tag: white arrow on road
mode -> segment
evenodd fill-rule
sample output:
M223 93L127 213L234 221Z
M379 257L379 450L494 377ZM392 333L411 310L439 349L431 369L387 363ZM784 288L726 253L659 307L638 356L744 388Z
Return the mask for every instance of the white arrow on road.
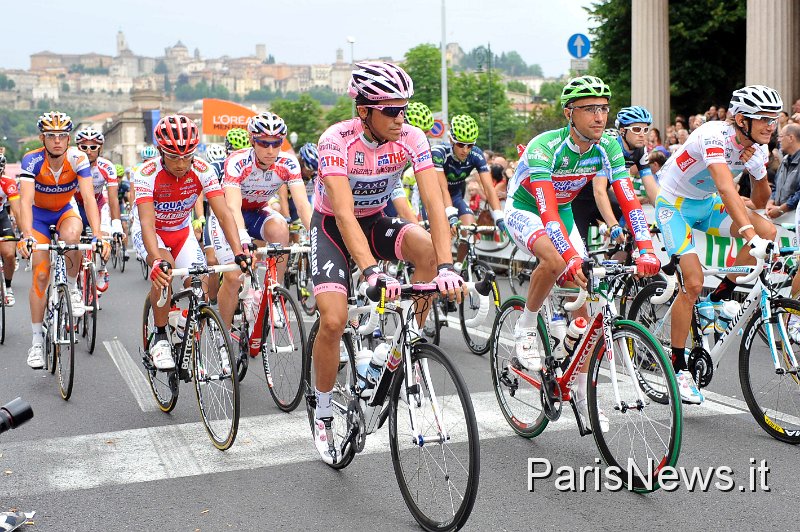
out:
M580 58L584 56L583 55L582 50L587 44L580 35L577 35L573 41L572 44L576 51L576 57Z

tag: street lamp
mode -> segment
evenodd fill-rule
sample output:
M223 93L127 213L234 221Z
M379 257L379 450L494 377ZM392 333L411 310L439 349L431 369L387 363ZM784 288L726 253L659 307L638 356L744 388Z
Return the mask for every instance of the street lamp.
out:
M354 46L356 39L352 36L348 36L347 41L350 45L351 70L354 69ZM353 99L351 109L351 118L355 118L355 101Z
M297 132L293 131L289 134L289 140L292 146L294 147L297 142L298 138L298 136Z

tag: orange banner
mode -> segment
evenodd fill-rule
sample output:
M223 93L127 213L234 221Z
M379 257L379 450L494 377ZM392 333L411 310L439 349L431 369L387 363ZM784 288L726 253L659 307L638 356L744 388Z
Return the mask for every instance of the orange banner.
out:
M246 128L247 120L257 113L246 107L229 101L216 99L207 98L203 99L202 128L204 134L224 136L229 129L236 127Z

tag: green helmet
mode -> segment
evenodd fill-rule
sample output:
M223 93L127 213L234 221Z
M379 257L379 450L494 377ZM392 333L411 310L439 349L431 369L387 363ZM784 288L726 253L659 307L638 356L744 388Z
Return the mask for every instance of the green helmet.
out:
M451 134L454 139L459 142L470 143L475 142L478 137L479 131L478 125L474 119L467 115L457 115L451 118L450 124Z
M582 98L591 97L602 97L610 99L611 95L610 88L600 78L593 76L580 76L569 80L562 90L560 101L562 107L566 107L571 101Z
M419 102L409 102L406 113L405 112L406 122L413 126L417 127L426 132L432 128L434 124L434 120L431 111L426 104Z
M116 164L115 167L116 176L119 177L123 177L125 174L125 170L124 166L120 164Z
M247 130L240 128L231 128L226 135L226 147L229 151L242 149L250 146L250 139Z

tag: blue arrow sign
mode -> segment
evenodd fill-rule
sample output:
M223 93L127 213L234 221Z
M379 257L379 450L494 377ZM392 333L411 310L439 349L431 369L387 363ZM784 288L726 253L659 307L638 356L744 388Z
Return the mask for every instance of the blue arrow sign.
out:
M585 34L576 33L568 38L567 47L570 54L577 59L582 59L588 55L591 47L589 38Z

